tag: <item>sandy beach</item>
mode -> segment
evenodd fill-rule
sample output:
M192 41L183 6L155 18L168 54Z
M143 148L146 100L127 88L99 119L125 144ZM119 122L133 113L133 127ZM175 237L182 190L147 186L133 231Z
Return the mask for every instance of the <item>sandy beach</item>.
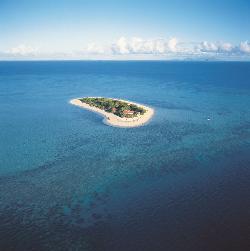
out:
M131 118L122 118L111 113L109 113L96 107L91 106L85 103L83 103L77 98L78 99L73 99L69 102L73 105L79 106L80 107L97 113L103 116L104 118L103 122L108 125L112 126L121 127L137 127L142 126L149 122L149 121L152 117L154 113L154 109L151 108L140 104L125 100L119 99L115 99L117 100L126 102L132 104L136 105L145 109L146 113L142 115L138 115L137 117Z

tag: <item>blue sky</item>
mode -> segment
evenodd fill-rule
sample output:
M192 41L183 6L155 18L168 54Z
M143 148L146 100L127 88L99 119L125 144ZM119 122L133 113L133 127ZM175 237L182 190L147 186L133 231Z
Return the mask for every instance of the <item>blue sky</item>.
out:
M85 59L92 58L137 58L148 59L155 58L164 59L192 57L237 58L247 59L250 55L250 1L215 0L191 1L178 0L174 1L161 0L143 1L135 0L131 1L111 0L57 0L0 0L0 58L81 58Z

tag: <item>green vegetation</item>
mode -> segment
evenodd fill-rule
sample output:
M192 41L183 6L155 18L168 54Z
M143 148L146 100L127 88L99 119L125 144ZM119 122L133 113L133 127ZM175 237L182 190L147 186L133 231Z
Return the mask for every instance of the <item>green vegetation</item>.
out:
M131 118L135 117L139 115L143 115L146 111L145 109L136 105L121 101L112 99L110 98L90 98L86 97L88 98L83 98L79 99L81 102L86 103L90 105L114 114L120 117L124 117Z

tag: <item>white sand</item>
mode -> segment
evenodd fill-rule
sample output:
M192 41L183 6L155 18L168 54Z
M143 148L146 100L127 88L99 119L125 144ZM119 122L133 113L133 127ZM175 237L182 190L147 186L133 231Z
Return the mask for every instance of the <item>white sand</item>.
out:
M118 99L114 99L121 101L126 102L130 104L134 104L145 109L147 111L142 115L138 115L137 117L131 118L122 118L113 114L114 113L109 113L96 107L94 107L82 102L78 99L74 99L70 100L71 105L72 104L92 111L101 114L104 118L103 122L111 126L122 127L136 127L144 125L151 119L154 113L154 109L148 107L140 104L124 100Z

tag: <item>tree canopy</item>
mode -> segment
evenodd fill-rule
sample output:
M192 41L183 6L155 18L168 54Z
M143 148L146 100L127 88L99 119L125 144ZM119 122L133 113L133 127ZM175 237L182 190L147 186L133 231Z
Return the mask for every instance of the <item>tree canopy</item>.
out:
M98 108L114 114L120 117L129 117L127 118L135 117L139 115L143 115L146 111L145 109L134 104L131 104L128 102L118 100L109 98L97 98L88 97L79 99L82 102L87 104Z

